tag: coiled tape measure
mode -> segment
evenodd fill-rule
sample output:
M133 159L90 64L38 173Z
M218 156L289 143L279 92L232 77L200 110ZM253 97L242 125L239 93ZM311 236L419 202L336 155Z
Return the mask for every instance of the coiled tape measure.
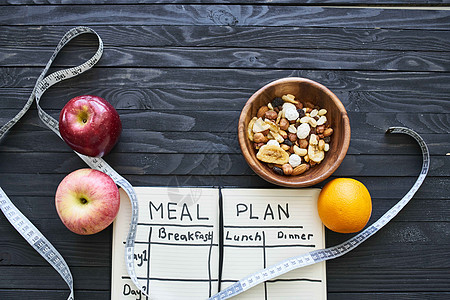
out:
M103 42L97 33L93 30L87 27L77 27L68 31L60 41L43 71L40 75L34 87L32 94L23 108L15 117L4 125L0 130L0 140L4 136L9 129L25 114L35 99L40 119L53 131L59 136L58 121L46 113L39 105L40 99L44 92L55 84L63 80L74 77L90 69L98 62L102 55L103 51ZM51 244L11 202L0 187L0 208L11 223L30 245L52 265L64 279L70 288L70 294L68 299L74 299L73 290L73 278L67 264L59 253ZM142 290L134 271L134 243L138 218L138 206L136 194L131 184L121 176L101 158L93 158L74 152L92 168L102 171L111 177L115 183L124 189L128 195L130 199L132 207L132 217L126 243L125 257L127 269L131 279L136 286ZM58 54L65 45L74 38L85 33L95 34L98 39L99 45L97 52L87 61L79 66L63 70L61 70L44 77Z
M17 115L0 128L0 141L12 127L13 127L28 110L35 99L39 116L43 123L59 136L58 121L45 112L39 105L40 99L44 92L57 83L76 76L92 68L101 58L103 51L103 43L99 35L93 30L87 27L77 27L68 31L63 37L57 46L46 66L38 78L31 95L25 105ZM263 282L274 278L292 270L344 255L355 248L379 230L398 214L401 209L410 201L423 182L429 170L430 158L428 148L424 141L417 133L410 129L401 127L393 127L388 129L387 133L402 133L413 137L419 144L422 152L423 160L421 172L413 186L403 198L380 218L366 229L345 242L330 248L316 250L299 256L293 257L250 275L242 279L210 298L212 300L227 299L243 292ZM12 225L24 238L61 276L70 288L70 294L68 300L74 300L73 278L69 268L62 256L35 226L18 210L0 187L0 209ZM92 168L102 171L111 177L117 185L123 188L128 195L132 205L132 216L130 226L125 245L125 260L128 273L132 281L147 297L149 293L144 291L138 281L134 269L134 243L138 219L138 200L132 185L102 159L90 157L74 152ZM46 76L49 69L54 60L63 47L74 38L85 33L93 34L97 37L99 44L98 49L92 58L79 66L58 71Z
M428 148L422 137L409 128L399 127L392 127L387 130L387 133L402 133L412 136L419 144L422 152L423 162L421 172L413 186L403 198L374 223L355 236L344 242L336 246L324 249L320 249L298 256L293 257L250 275L242 279L210 298L212 300L226 299L232 297L265 281L281 275L295 269L303 267L324 261L336 258L345 254L354 249L378 231L398 214L403 207L409 202L422 184L428 172L430 163L430 158Z

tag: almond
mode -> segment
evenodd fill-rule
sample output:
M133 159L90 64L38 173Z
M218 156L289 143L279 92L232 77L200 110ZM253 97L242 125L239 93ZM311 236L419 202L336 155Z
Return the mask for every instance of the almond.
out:
M300 164L300 165L294 168L292 174L290 174L294 176L299 175L307 171L308 169L309 171L309 165L307 164Z
M261 107L260 107L257 113L257 118L261 118L264 117L265 113L269 110L268 106L263 106Z

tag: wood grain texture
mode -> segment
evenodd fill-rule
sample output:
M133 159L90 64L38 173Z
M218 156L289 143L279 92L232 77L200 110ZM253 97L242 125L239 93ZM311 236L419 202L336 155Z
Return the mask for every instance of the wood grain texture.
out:
M422 274L424 270L407 270L383 268L373 269L369 274L365 268L354 268L350 271L346 271L345 267L330 269L331 274L341 274L338 276L329 276L336 285L328 283L328 291L342 291L342 286L351 286L355 291L368 292L375 290L390 291L397 291L401 289L405 291L446 291L446 286L449 282L444 269L433 270L429 278L433 280L436 284L432 286L424 280ZM32 272L32 267L8 267L0 266L0 270L8 280L0 281L0 288L15 288L35 289L40 282L40 288L45 289L54 289L55 285L64 286L62 281L52 267L33 267L39 274L39 279L25 281L21 281L23 274ZM89 289L101 290L105 290L109 288L109 283L110 276L108 276L109 268L102 268L73 267L72 272L75 280L75 287L78 289L91 290Z
M177 154L163 153L111 153L107 158L107 162L123 175L214 175L253 175L254 173L245 162L241 154L219 154L213 153L197 154L181 153ZM334 176L341 176L345 177L356 176L414 176L419 173L421 166L421 156L383 155L347 155L339 168L335 171ZM22 173L31 174L38 172L42 174L66 174L71 171L85 167L84 162L72 153L50 153L34 152L17 154L3 153L0 165L0 174L14 173L20 169ZM447 176L450 165L450 159L444 156L432 157L429 176ZM391 164L394 161L396 168L384 168L383 166Z
M11 4L17 5L36 4L42 5L51 4L72 4L81 5L104 4L129 4L129 0L88 0L84 1L76 0L0 0L0 5ZM315 5L328 4L351 5L358 5L367 4L366 2L359 0L322 0L319 4L313 0L240 0L239 3L262 4L310 4ZM137 4L152 4L156 3L169 4L174 4L178 3L187 4L193 4L197 3L208 4L215 4L219 3L228 4L228 3L232 4L236 2L229 0L207 0L209 1L201 0L137 0L139 1L132 1ZM422 5L437 5L450 3L448 0L409 0L406 4L419 6ZM388 4L393 6L397 5L401 7L405 5L405 2L400 0L391 1L387 0L371 0L372 4L384 5Z
M409 91L413 90L430 94L447 92L450 87L450 73L420 72L394 72L326 70L277 70L255 69L227 69L173 68L95 68L81 75L75 80L66 80L57 85L61 88L78 88L87 89L101 86L107 88L114 88L121 87L145 89L169 89L173 87L184 89L194 89L239 90L243 87L255 91L264 85L277 79L288 77L301 77L311 79L324 85L333 91L344 90L348 92L363 91ZM41 72L41 68L29 68L5 67L0 69L0 88L27 87L33 87L36 79Z
M98 25L94 24L90 26L102 37L107 49L111 47L121 47L125 46L140 47L201 47L262 48L266 49L275 48L283 48L331 50L335 49L348 50L386 50L409 51L450 51L450 37L447 30L399 29L391 29L379 28L373 29L365 28L335 27L303 27L299 26L291 27L247 26L243 27L233 26L214 26L142 25ZM41 49L37 47L47 47L54 48L56 43L63 35L67 31L73 27L65 25L59 26L10 26L6 25L0 37L0 46L5 47L28 47ZM87 46L92 47L96 42L95 37L86 35L75 38L69 45Z
M165 187L184 186L191 187L195 186L208 187L222 187L232 188L237 187L260 188L279 188L276 186L269 184L256 175L229 176L225 175L220 176L212 175L203 176L199 175L127 175L126 178L133 186L161 186ZM12 197L21 196L37 196L54 197L58 184L67 174L41 174L37 172L33 174L21 173L10 173L5 176L0 176L0 184L6 193ZM393 177L377 176L373 177L359 176L353 176L353 178L364 183L370 191L372 197L398 200L403 197L415 182L416 176L412 177ZM427 177L425 183L417 193L416 197L420 199L448 199L448 194L444 193L450 183L450 178L446 177ZM321 188L329 181L337 177L331 176L330 178L315 186ZM28 188L24 189L24 181ZM389 189L385 188L389 185Z
M202 110L209 111L213 110L240 111L247 100L255 90L243 87L238 90L210 89L182 89L178 88L168 89L144 89L126 86L120 87L84 87L74 88L70 87L62 88L55 86L43 95L41 105L45 109L62 108L67 101L83 93L88 94L99 95L108 100L117 110L130 109L160 111L195 111ZM349 112L398 112L405 113L410 112L433 113L440 114L450 110L450 93L433 91L432 93L413 89L408 91L357 91L333 90ZM19 111L31 94L32 88L0 88L2 99L0 103L0 109L6 109L10 108ZM439 130L442 126L428 126L430 130Z
M231 26L295 26L328 27L419 29L448 30L450 23L450 11L442 10L411 10L406 15L396 10L371 8L337 8L304 6L306 7L274 6L226 5L133 5L121 6L119 11L114 5L82 5L73 7L61 5L45 5L41 6L5 6L0 13L0 25L41 25L44 18L46 25L121 25L125 19L128 25L194 25L199 26L208 25ZM47 18L50 14L54 18Z
M410 222L432 222L436 221L440 222L444 222L448 220L448 214L450 211L450 207L448 206L450 199L439 199L437 200L423 199L416 197L408 205L408 209L406 209L400 215L396 216L395 221ZM34 220L45 219L59 219L54 204L54 196L27 196L14 196L14 203L22 212ZM378 208L372 212L372 221L378 219L385 212L396 203L397 199L381 197L376 195L372 195L374 205ZM20 238L20 236L12 232L6 236L8 236ZM5 237L3 241L9 241ZM64 241L55 241L60 242L64 243ZM427 210L423 210L425 206Z
M34 267L24 266L0 266L0 271L2 275L2 279L0 282L0 289L54 289L59 286L61 290L67 290L65 282L51 266ZM99 267L71 267L71 271L74 279L74 287L77 289L92 290L109 290L110 286L110 274L111 268ZM33 274L35 276L29 275L28 280L23 280L25 274Z
M359 292L351 293L344 293L332 292L328 294L328 300L360 300L358 299L374 300L402 299L418 300L427 299L431 300L440 299L444 299L450 297L450 293L446 292L416 292L412 293L398 292L369 292L363 293Z
M184 132L157 132L141 130L132 130L128 129L123 131L120 141L113 150L113 153L185 153L189 154L196 153L241 154L237 140L237 133L192 132L188 134ZM368 135L362 132L355 132L352 137L348 152L349 155L360 154L387 155L420 155L419 149L412 139L406 136L396 135L387 135L382 132L378 133L372 133ZM11 131L8 136L8 140L3 143L0 152L19 153L28 151L53 153L68 152L72 153L70 148L57 136L41 127L35 129L31 132L24 132L25 126L18 125L18 129ZM448 135L440 134L424 134L420 134L428 143L430 154L437 159L442 159L450 145ZM372 146L367 149L367 145Z
M38 300L61 299L67 298L69 294L67 291L59 290L45 289L47 290L31 289L27 290L15 289L0 289L0 297L3 299L20 299L28 297ZM76 299L97 300L105 300L110 299L110 291L104 291L88 290L90 291L76 290L75 295Z
M192 135L187 132L202 132L233 134L237 132L237 128L240 111L172 111L136 110L119 110L119 114L121 118L124 130L130 131L134 128L140 128L135 133L151 131L156 132L186 132L186 138ZM433 114L383 112L377 113L368 113L348 112L351 119L350 124L353 132L358 135L367 134L384 134L387 129L392 126L403 126L410 127L420 133L424 133L428 134L439 133L444 137L449 134L449 115L445 113ZM18 126L23 129L45 130L49 130L39 119L35 110L30 110ZM14 109L4 109L0 122L5 123L16 114L18 110ZM48 113L58 120L59 110L47 110ZM391 139L399 135L389 135L386 139ZM191 136L195 139L195 133Z
M429 146L431 157L429 176L412 200L395 219L354 251L338 259L327 262L328 300L355 299L447 299L450 295L449 219L450 153L450 10L438 10L450 4L449 0L372 1L370 5L393 5L396 9L361 7L361 0L326 0L319 3L309 0L243 0L238 2L201 0L141 0L132 4L124 0L101 1L55 0L0 0L0 125L8 121L26 102L38 76L56 44L66 31L76 25L88 25L99 33L105 44L105 53L98 66L83 75L52 87L43 97L41 105L55 117L69 99L82 94L92 94L104 97L118 109L125 128L119 143L105 159L135 186L184 186L277 188L254 174L243 159L237 140L237 123L240 112L248 98L263 85L277 79L292 76L309 78L327 86L343 103L350 118L352 137L347 156L333 176L316 187L338 177L352 177L364 183L371 193L374 208L369 224L377 219L403 196L413 184L420 169L420 150L412 138L404 135L385 135L388 126L407 126L421 134ZM76 299L110 299L111 228L93 236L79 236L68 231L59 219L54 206L54 195L59 182L72 170L87 166L71 152L67 145L41 123L34 106L0 143L0 185L24 214L39 228L64 256L74 274ZM65 299L69 292L56 272L35 252L4 218L0 215L0 299ZM94 36L84 35L73 41L56 60L53 71L80 63L93 54L97 46ZM339 244L350 236L325 230L327 247ZM433 6L437 9L397 9L406 5Z
M132 67L137 65L141 67L163 68L174 67L201 68L224 68L239 69L244 68L267 69L283 69L342 70L349 69L387 71L423 71L446 72L450 71L450 50L447 56L440 52L420 51L360 50L322 50L318 53L315 49L304 49L292 48L288 43L281 48L264 49L258 48L200 47L154 47L150 48L138 47L109 47L105 50L101 60L98 65L102 67ZM25 46L27 47L0 47L0 65L7 67L26 66L31 67L44 65L53 52L51 48ZM70 67L75 66L88 59L94 54L96 49L83 47L67 47L64 52L54 63L53 67Z

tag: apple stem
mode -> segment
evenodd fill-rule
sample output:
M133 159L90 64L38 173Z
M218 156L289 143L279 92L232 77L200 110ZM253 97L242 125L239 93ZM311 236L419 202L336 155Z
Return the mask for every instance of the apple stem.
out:
M84 197L80 199L80 200L82 204L86 204L87 202L87 201Z

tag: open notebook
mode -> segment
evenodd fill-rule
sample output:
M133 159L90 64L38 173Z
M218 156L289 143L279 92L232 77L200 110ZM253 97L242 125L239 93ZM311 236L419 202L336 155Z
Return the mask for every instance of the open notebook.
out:
M156 300L177 299L206 299L245 276L293 256L325 247L324 228L318 215L316 206L319 189L243 189L136 187L136 191L139 199L139 220L135 245L135 269L141 285L150 291L151 299ZM295 270L253 288L233 298L237 300L256 299L326 299L326 277L325 262ZM112 273L112 299L147 299L136 288L128 277L124 259L124 247L131 217L131 205L125 193L121 190L121 205L118 216L114 223L113 238Z

